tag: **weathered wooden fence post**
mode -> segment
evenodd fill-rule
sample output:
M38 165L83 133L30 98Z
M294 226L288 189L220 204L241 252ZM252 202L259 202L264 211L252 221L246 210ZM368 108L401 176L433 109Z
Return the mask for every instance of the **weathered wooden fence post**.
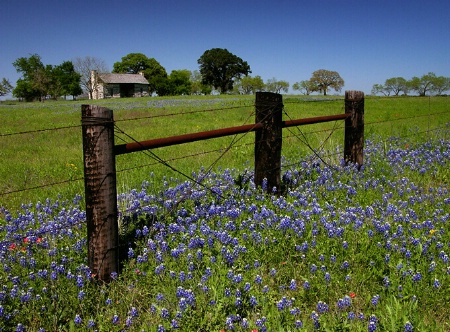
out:
M97 279L104 281L109 281L112 272L118 272L119 265L118 258L118 234L116 177L114 147L114 123L112 110L102 107L91 105L82 105L82 122L84 165L85 191L88 247L88 265Z
M364 93L360 91L345 91L345 113L352 115L345 120L344 156L345 163L354 163L358 165L358 170L363 164L364 131Z
M273 187L276 187L278 192L280 192L281 176L281 159L282 137L282 111L283 107L281 94L266 92L257 92L255 104L255 123L263 123L263 128L255 132L255 170L254 181L257 186L261 186L265 177L267 180L267 191L271 192Z

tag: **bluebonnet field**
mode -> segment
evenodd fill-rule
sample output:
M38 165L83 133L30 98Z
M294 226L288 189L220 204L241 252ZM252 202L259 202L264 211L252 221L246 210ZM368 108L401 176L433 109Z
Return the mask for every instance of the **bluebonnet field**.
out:
M450 313L445 304L450 302L450 229L449 225L450 205L449 181L450 139L431 139L425 143L412 143L406 139L392 138L387 141L367 140L365 150L365 164L360 172L353 166L329 165L313 154L299 161L284 160L283 195L266 194L252 183L252 171L224 169L209 173L202 169L192 176L203 184L169 178L163 183L153 183L151 177L138 189L119 195L121 240L126 243L126 261L122 270L110 284L98 284L91 279L91 272L86 264L87 252L85 214L78 195L72 202L48 199L38 204L25 204L19 212L1 211L0 329L4 331L224 331L449 331ZM440 137L448 137L448 129Z

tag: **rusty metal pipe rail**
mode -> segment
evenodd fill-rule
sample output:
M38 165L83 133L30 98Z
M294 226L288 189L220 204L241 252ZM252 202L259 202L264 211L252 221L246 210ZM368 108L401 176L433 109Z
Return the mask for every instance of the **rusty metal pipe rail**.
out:
M283 125L282 123L283 128L295 126L299 126L304 125L328 122L339 120L344 120L351 116L351 113L347 113L345 114L341 114L328 116L316 117L306 118L287 121L283 121Z
M119 155L151 149L192 142L202 140L227 136L255 131L260 129L264 126L261 122L256 124L246 125L201 132L148 140L139 142L128 143L119 145L115 145L114 150L115 155ZM348 118L351 114L340 114L338 115L334 115L328 116L307 118L287 121L283 121L282 125L283 127L288 127L319 123L340 120Z
M150 149L192 142L202 140L227 136L255 131L262 128L261 122L256 124L246 125L201 132L168 137L124 144L115 146L114 151L116 155L118 155Z

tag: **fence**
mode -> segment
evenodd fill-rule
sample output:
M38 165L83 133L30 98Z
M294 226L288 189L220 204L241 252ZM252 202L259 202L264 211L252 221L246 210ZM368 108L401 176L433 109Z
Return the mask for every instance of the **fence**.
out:
M255 167L254 178L255 184L260 185L265 178L267 182L267 188L280 188L282 133L283 128L345 119L344 149L344 160L361 166L363 162L364 124L364 94L359 91L345 91L345 113L336 115L286 121L282 121L282 95L273 93L261 92L256 94L255 109L255 124L220 129L209 131L118 145L114 145L114 122L113 111L107 108L89 105L82 105L82 123L86 211L88 238L88 263L91 270L99 280L109 280L111 273L119 270L119 255L115 156L122 154L179 144L255 131Z

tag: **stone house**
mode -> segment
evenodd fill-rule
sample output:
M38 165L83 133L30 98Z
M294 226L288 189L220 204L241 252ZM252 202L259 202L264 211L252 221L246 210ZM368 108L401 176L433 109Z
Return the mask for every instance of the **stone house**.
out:
M91 71L91 80L93 88L92 97L94 99L116 98L127 97L138 97L149 96L149 83L144 76L143 73L135 74L98 73L97 71Z

